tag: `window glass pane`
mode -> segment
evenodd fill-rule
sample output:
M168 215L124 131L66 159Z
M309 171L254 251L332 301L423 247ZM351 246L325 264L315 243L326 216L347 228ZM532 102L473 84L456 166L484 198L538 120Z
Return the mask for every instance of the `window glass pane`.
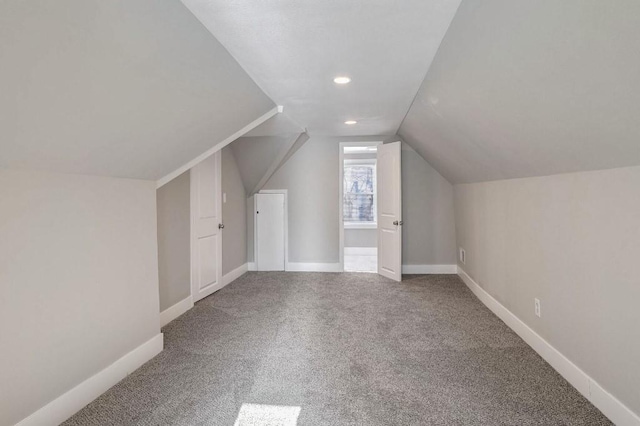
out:
M345 183L344 191L345 193L368 194L373 194L373 167L369 166L346 166L344 169L344 185Z
M376 220L375 215L375 205L374 201L375 197L374 190L375 168L372 166L360 165L344 166L344 181L343 216L345 222L373 222Z

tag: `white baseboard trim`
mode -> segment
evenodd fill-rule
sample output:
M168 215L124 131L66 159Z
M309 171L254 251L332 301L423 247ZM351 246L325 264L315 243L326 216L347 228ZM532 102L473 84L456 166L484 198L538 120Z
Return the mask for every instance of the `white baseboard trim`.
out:
M229 284L235 280L240 277L248 271L248 263L245 263L240 266L224 275L222 278L222 285L223 287Z
M127 376L163 350L163 334L159 333L151 339L131 351L104 369L73 388L22 420L15 426L34 426L57 425L63 422Z
M248 271L257 271L257 266L255 262L248 262Z
M207 297L220 290L242 275L247 272L248 268L248 264L246 263L237 268L222 276L217 284L209 286L205 291L201 291L198 300L194 301L194 304L199 301ZM193 294L191 295L192 299L193 299Z
M402 265L402 273L405 274L458 274L458 269L457 265L453 264L446 264L442 265Z
M344 255L359 256L377 256L377 247L344 247Z
M160 313L160 326L163 327L192 308L194 305L192 297L189 295L188 297L173 305Z
M295 263L289 262L287 265L287 271L310 272L342 272L342 268L340 263Z
M458 268L458 274L469 288L485 305L514 331L574 387L615 424L619 426L640 426L640 417L623 404L577 366L499 302L475 282L462 268Z

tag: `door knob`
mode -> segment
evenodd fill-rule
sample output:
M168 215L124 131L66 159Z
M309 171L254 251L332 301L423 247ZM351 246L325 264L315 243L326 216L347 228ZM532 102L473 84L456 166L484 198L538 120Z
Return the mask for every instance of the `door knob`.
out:
M399 221L397 220L393 222L393 225L397 225L395 226L401 225L399 226L403 225L403 221Z
M219 229L224 229L224 224L220 223L218 226Z

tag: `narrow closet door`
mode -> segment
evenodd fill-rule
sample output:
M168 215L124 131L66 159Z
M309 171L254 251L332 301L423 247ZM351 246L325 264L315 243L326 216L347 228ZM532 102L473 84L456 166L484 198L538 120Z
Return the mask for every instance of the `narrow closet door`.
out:
M255 195L256 201L256 267L258 271L284 271L285 269L285 198L284 194L265 194L259 193Z

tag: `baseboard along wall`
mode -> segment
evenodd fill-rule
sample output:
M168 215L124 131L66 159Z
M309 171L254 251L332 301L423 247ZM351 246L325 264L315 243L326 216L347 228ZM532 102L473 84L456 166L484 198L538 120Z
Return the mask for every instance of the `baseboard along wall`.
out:
M470 290L497 316L503 321L587 399L615 424L619 426L640 426L640 417L612 395L553 346L545 340L526 324L494 298L470 277L460 266L457 273Z
M184 299L170 307L160 313L160 326L163 327L189 310L194 306L193 300L190 294Z
M19 422L16 426L40 426L57 425L63 422L116 384L158 354L163 350L163 334L160 333L131 351L101 371L84 381Z
M315 263L289 262L286 267L286 271L297 272L343 272L339 263ZM457 274L457 265L446 265L403 265L402 270L403 274ZM369 254L360 254L362 253L368 253L359 249L349 253L348 255L371 255ZM256 264L251 261L248 265L248 271L257 271Z
M161 327L163 327L189 310L194 306L193 300L191 296L189 296L160 313L160 321ZM249 263L244 263L235 269L224 275L221 280L221 286L217 291L234 281L248 271Z
M223 287L229 284L246 273L249 269L249 263L244 263L238 267L224 275L223 275L222 279Z
M458 270L457 265L445 264L439 265L402 265L402 273L405 274L457 274Z
M285 271L290 272L342 272L340 265L340 263L314 263L294 262L290 262L285 265ZM248 271L257 271L257 265L253 262L248 262Z

